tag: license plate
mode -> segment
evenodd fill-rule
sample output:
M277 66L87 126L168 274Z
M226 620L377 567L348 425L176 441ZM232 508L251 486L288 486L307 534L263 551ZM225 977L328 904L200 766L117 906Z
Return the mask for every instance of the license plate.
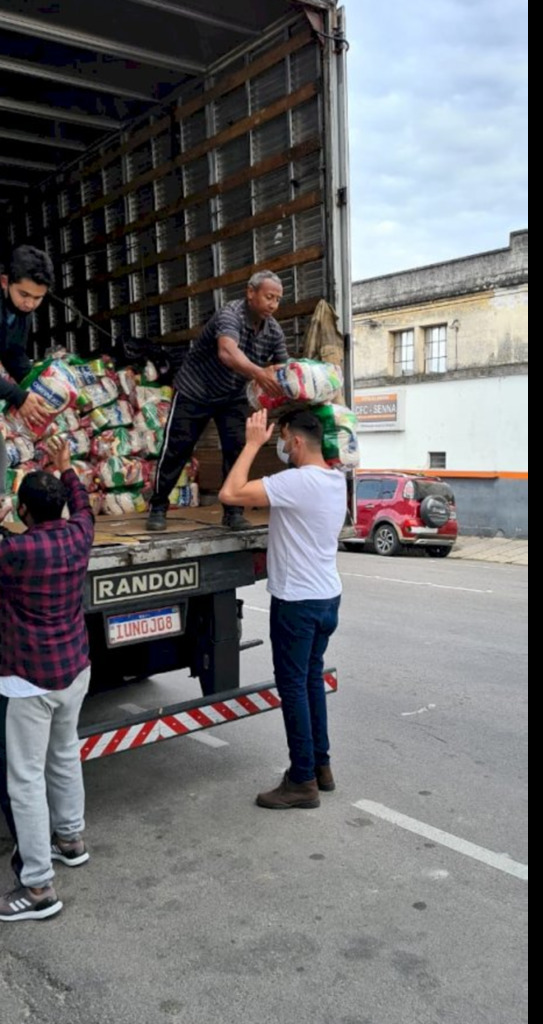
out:
M142 612L119 616L107 617L107 634L109 647L118 647L124 645L147 642L170 636L181 635L184 631L180 606L165 609Z

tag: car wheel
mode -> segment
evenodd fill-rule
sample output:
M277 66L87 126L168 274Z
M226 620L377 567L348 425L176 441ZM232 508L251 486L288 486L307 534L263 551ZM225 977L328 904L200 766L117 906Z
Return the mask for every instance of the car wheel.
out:
M392 557L397 555L400 551L401 545L394 527L388 524L382 524L375 532L373 538L373 546L376 553L381 556L386 557Z
M446 558L450 555L453 550L451 546L431 546L426 549L427 555L432 558Z
M450 521L451 513L448 503L444 499L433 496L428 496L422 503L420 511L420 517L425 525L432 528L440 528L447 525Z

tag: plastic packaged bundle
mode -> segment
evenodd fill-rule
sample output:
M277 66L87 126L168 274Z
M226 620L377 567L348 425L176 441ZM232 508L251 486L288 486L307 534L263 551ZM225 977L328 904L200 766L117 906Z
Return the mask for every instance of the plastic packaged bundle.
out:
M83 390L87 387L92 387L99 383L102 379L113 372L113 363L109 357L90 360L85 360L73 355L65 355L65 359L78 383L79 388Z
M8 469L14 469L21 465L21 457L20 452L13 439L7 439L5 442L5 447L7 458Z
M136 431L140 441L142 455L146 458L157 459L161 452L163 444L164 431L159 429L155 431L147 429L140 429Z
M127 398L133 410L137 408L137 384L138 378L135 372L129 367L118 372L119 387L121 395Z
M149 404L159 404L164 402L171 404L173 397L173 389L168 386L159 386L155 385L149 386L138 385L136 391L136 395L138 408L142 409Z
M80 429L81 425L80 419L77 413L74 409L68 409L63 413L58 415L53 425L55 432L62 435L75 433Z
M14 468L32 462L36 457L36 449L34 444L28 437L20 436L6 441L6 447L9 468Z
M8 495L0 498L0 526L3 525L13 524L15 520L14 507L12 496Z
M98 516L102 514L104 509L104 501L105 499L103 493L96 491L89 493L89 501L92 511L95 516Z
M80 425L91 434L97 435L105 430L113 430L119 427L130 427L133 425L134 415L129 403L126 399L121 399L106 407L101 407L93 410L89 416L85 416Z
M107 415L108 421L108 428L125 427L133 426L133 412L127 399L121 399L115 402L104 410Z
M21 385L23 389L39 396L45 406L48 417L47 423L43 427L28 428L19 413L11 409L6 416L7 428L15 435L25 435L33 437L44 437L57 416L76 404L79 393L77 383L68 366L62 360L52 360L34 368Z
M26 476L30 473L40 469L41 468L38 464L30 463L22 467L8 470L6 476L6 492L14 495L18 494L21 485Z
M199 464L196 458L192 458L190 462L186 464L180 476L176 486L182 488L189 485L197 480L199 471Z
M132 487L141 487L144 482L142 463L140 459L130 459L119 457L111 457L97 464L95 468L97 478L105 490L128 489Z
M112 516L121 517L121 516L145 512L147 508L146 502L142 495L134 492L126 491L109 492L103 496L102 514Z
M324 429L323 450L324 459L332 466L347 469L356 469L360 463L360 453L358 433L358 422L356 414L347 407L331 404L313 408L312 412L320 419Z
M72 468L77 475L80 481L85 488L89 492L95 491L97 484L95 467L89 463L81 460L72 460Z
M248 387L249 402L254 409L265 409L272 410L292 402L317 405L333 401L343 389L344 379L341 367L313 360L291 360L275 370L277 380L283 392L282 397L275 398L266 394L260 385L252 381Z
M142 460L141 464L143 476L144 488L149 495L154 491L158 465L156 461L150 461Z
M142 376L142 383L147 384L155 384L158 382L160 375L158 370L154 363L148 360L145 365Z
M75 432L64 436L63 439L67 441L69 445L72 458L81 458L90 454L91 446L91 442L89 436L85 430L80 429Z
M195 483L190 483L182 487L175 487L170 497L170 509L180 508L199 507L200 503L199 486Z
M78 397L77 401L78 407L86 412L108 406L119 398L119 385L113 375L108 375L104 377L96 380L94 384L87 385L82 388L78 387Z
M155 431L164 430L169 418L171 409L171 405L164 401L157 403L149 402L144 405L136 415L134 419L134 425L139 429L149 429Z
M99 460L106 459L112 456L128 457L141 455L144 451L144 446L142 438L137 430L122 427L115 430L106 430L94 438L90 443L90 450L93 457Z

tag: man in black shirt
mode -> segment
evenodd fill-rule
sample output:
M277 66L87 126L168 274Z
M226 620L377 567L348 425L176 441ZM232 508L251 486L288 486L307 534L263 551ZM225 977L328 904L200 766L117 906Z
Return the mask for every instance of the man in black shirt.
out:
M248 381L255 380L269 395L280 396L282 392L273 367L289 360L284 333L275 317L283 296L282 282L275 274L265 271L254 275L249 284L246 299L235 301L220 309L212 318L188 354L174 380L175 395L158 466L157 478L147 529L153 532L165 531L170 495L203 432L211 420L215 422L221 440L225 478L236 462L245 444L245 428L249 410L246 392ZM223 525L231 529L243 529L249 525L238 508L225 509Z
M14 251L7 272L0 275L0 363L16 383L12 384L0 376L0 400L19 410L23 420L31 430L44 424L47 418L46 408L39 396L23 391L18 385L30 371L32 364L26 350L32 315L40 306L54 282L54 271L52 262L46 253L30 246L22 246ZM3 440L0 433L0 503L4 495L7 459Z

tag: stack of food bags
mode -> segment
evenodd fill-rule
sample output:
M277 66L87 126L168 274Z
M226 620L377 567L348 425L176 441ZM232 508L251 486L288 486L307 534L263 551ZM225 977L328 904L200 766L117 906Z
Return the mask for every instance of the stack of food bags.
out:
M117 372L112 359L83 360L64 354L62 358L55 358L36 366L21 387L39 394L46 403L51 414L45 427L37 431L30 431L18 412L0 403L0 430L5 438L9 461L7 491L16 495L25 475L32 470L47 467L49 459L45 442L53 433L66 438L70 444L73 467L89 492L94 514L119 515L145 511L154 487L157 463L170 410L173 392L157 383L154 368L150 363L143 372L127 369ZM194 459L182 472L171 499L173 508L199 505L198 463Z
M284 394L276 398L267 395L261 386L253 382L248 387L249 403L255 409L280 410L284 406L298 405L309 408L322 422L324 430L323 455L331 466L347 470L356 469L360 463L357 415L345 405L334 404L337 397L342 394L344 383L343 371L339 366L310 359L290 360L283 366L275 369L277 380Z

